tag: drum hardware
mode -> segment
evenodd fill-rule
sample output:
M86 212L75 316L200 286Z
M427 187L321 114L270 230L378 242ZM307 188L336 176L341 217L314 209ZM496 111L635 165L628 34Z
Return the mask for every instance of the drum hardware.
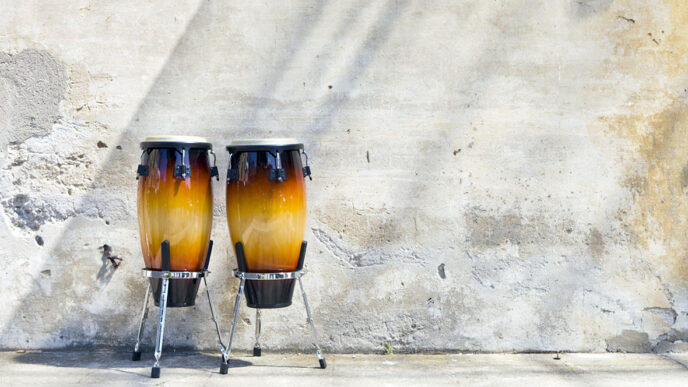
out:
M237 242L235 246L238 268L233 270L233 276L241 280L235 302L233 319L227 348L222 353L222 361L220 369L220 374L227 374L229 367L229 359L242 296L245 288L245 284L247 280L254 281L254 280L265 281L286 280L297 279L300 287L307 316L307 321L310 325L313 333L313 344L316 350L316 355L320 364L320 368L325 369L327 365L321 350L317 336L317 331L314 324L304 287L301 278L307 272L303 268L307 243L303 240L300 251L298 264L296 271L290 272L254 273L246 272L246 262L242 242ZM261 309L256 308L256 322L255 341L253 351L254 356L261 356L260 336L261 334Z
M239 179L239 170L237 169L231 169L233 153L229 152L229 164L227 172L227 184L231 181L238 181Z
M212 154L213 158L213 165L210 169L210 177L212 180L212 177L216 177L216 181L219 181L219 171L216 165L216 154L211 150L209 150L210 154Z
M138 180L140 176L148 176L149 172L149 167L140 163L138 166L136 179ZM146 153L146 150L143 150L140 157L140 162L142 162L143 154Z
M278 149L275 153L269 152L275 158L276 162L276 168L270 169L269 180L272 181L276 181L280 183L286 180L286 171L282 167L280 151ZM239 170L231 168L232 157L234 154L230 152L229 155L229 166L227 172L227 184L231 181L239 181ZM305 178L306 167L308 171L308 176L310 176L310 167L306 166L304 169L304 176Z
M191 170L190 166L186 164L186 149L181 147L181 152L178 148L174 151L181 154L181 162L179 165L175 165L174 170L174 174L172 175L176 178L180 176L183 181L188 177L191 177Z
M141 176L148 176L148 172L149 172L148 166L144 165L139 165L137 171L137 181L140 175Z
M169 286L169 281L173 281L183 279L193 279L202 278L205 285L212 319L215 325L220 345L220 352L224 355L226 348L222 340L219 325L216 319L206 278L209 273L208 267L214 241L210 240L205 264L202 271L194 272L170 271L170 247L169 242L165 240L161 243L162 266L162 270L158 271L154 270L142 269L142 276L148 278L157 278L162 280L162 289L160 297L160 309L154 356L155 362L151 370L151 378L160 378L160 360L162 353L162 349L167 305L167 301ZM146 291L139 329L135 346L132 356L132 361L139 361L141 358L140 343L142 338L144 328L144 324L147 318L149 301L151 290L150 281Z
M280 152L279 150L276 150L274 156L276 160L276 168L271 169L269 175L269 181L276 181L280 183L286 180L286 171L282 167Z
M304 178L307 177L312 181L311 172L311 170L309 166L308 165L308 156L306 152L302 150L301 152L305 157L305 165L303 168L303 172Z
M228 170L228 178L227 176L228 181L238 181L239 179L239 174L238 170L234 169L230 169L232 170Z

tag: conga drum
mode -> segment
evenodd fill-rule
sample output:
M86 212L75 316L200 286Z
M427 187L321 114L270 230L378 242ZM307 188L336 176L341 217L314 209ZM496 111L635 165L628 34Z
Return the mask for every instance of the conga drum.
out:
M242 248L246 266L242 269L242 262L237 262L241 271L259 273L294 272L298 267L306 223L306 206L305 175L310 173L309 167L303 168L300 152L304 145L293 139L235 140L226 148L229 153L229 165L226 190L226 208L230 236L239 260L238 243ZM279 280L246 280L246 301L250 308L279 308L291 305L295 279Z
M162 242L169 242L170 271L197 272L203 270L209 245L213 211L213 196L210 178L217 174L217 167L210 167L209 156L212 152L212 146L205 138L184 136L155 136L146 138L141 144L142 154L138 174L138 191L137 200L139 231L144 261L146 269L160 271L162 263ZM167 302L167 307L182 307L194 305L200 278L170 280ZM149 278L154 296L155 304L159 306L162 280L158 278Z

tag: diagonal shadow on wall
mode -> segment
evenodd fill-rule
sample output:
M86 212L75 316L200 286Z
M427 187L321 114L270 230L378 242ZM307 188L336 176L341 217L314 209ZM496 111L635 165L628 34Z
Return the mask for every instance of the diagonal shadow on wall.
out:
M126 184L135 192L135 166L138 162L138 142L148 134L174 133L179 134L194 134L195 130L203 131L203 127L194 122L194 112L182 112L192 119L165 116L170 110L169 102L177 99L170 95L170 90L175 90L182 99L204 94L202 89L191 89L179 90L181 83L187 84L204 75L208 59L221 56L216 52L207 52L208 46L197 44L213 32L221 33L223 29L222 13L231 12L220 4L203 1L198 8L151 86L116 143L122 147L123 151L112 150L95 179L108 185L125 171ZM135 307L126 315L114 315L108 322L98 326L95 335L86 334L84 325L89 319L87 312L72 305L81 302L70 288L53 291L51 304L53 312L59 310L63 314L61 320L48 323L43 318L34 333L38 336L49 336L49 339L32 341L27 340L26 347L43 347L60 346L61 342L79 346L103 345L132 346L146 281L137 275L139 265L138 246L131 246L137 255L125 258L125 264L117 270L103 269L102 265L95 271L110 272L106 281L96 278L98 273L90 271L89 265L80 264L84 260L92 260L91 254L101 254L96 250L86 256L71 255L59 264L67 267L72 266L84 276L86 284L96 287L98 281L105 292L109 281L125 281L130 292L127 296ZM210 328L212 323L203 321L209 316L204 295L199 295L194 315L202 315L202 320L192 319L185 322L173 308L167 320L166 337L180 336L175 347L197 346L198 338L193 336L202 322ZM289 61L290 57L319 16L327 2L318 2L315 7L306 9L291 26L290 45L279 53L284 55L278 62L283 65ZM44 304L45 294L41 291L39 283L35 282L23 298L10 321L26 320L41 314L40 305ZM49 256L54 257L64 253L66 241L72 241L79 236L76 226L79 218L71 218L64 223L57 244ZM131 208L122 223L113 222L110 226L113 230L137 228L135 208ZM225 320L230 308L229 299L216 295L215 302L219 304L220 321ZM60 273L53 270L52 282L73 283L74 272L67 271ZM90 202L100 200L99 193L102 187L98 187L80 200L79 208ZM152 325L150 317L147 326L145 346L150 348L153 342ZM18 329L14 323L4 327L0 337L7 337ZM222 295L229 294L234 281L224 281ZM222 258L222 250L216 242L213 262ZM228 270L218 270L216 275L229 277ZM280 78L279 71L269 77L277 82ZM125 274L127 269L137 274L133 276ZM220 187L215 183L216 199ZM93 246L101 245L102 241L96 241ZM231 43L231 38L226 38L226 44ZM121 157L121 153L128 153L127 157ZM151 313L155 313L158 309L152 308ZM218 110L225 111L222 106Z
M212 129L211 120L197 120L205 114L212 113L214 122L226 120L227 127L240 128L245 134L253 125L250 119L239 119L244 106L232 107L232 101L223 100L198 113L187 111L172 113L169 105L181 107L184 101L196 95L203 95L202 87L188 88L197 79L206 77L207 66L219 55L204 51L209 47L196 44L217 30L221 32L223 20L217 20L222 6L215 3L202 2L135 113L117 141L128 156L116 156L113 148L96 178L104 184L124 176L121 180L135 190L134 167L138 161L138 142L148 134L172 133L189 134L207 122ZM34 332L51 338L27 343L27 347L59 346L63 343L80 346L104 345L130 347L138 322L139 304L145 290L145 281L137 275L122 277L116 270L102 287L107 291L107 281L125 281L129 292L126 296L135 306L129 313L113 316L109 322L97 326L95 334L84 334L84 325L89 319L88 313L73 305L80 302L70 288L52 294L52 307L65 313L61 319L50 324L43 324ZM313 7L307 8L290 27L288 43L277 55L273 69L256 87L255 96L269 95L283 78L282 72L290 63L322 14L328 2L319 2ZM390 2L388 9L377 23L377 40L365 42L338 84L345 86L353 84L367 68L400 12L396 2ZM180 316L172 312L168 319L166 336L180 335L174 347L198 346L199 339L188 333L200 330L199 324L206 324L210 329L210 322L197 319L176 321ZM39 283L35 283L19 304L11 321L17 321L41 314L39 308L45 296L41 291ZM65 221L60 241L50 255L54 257L72 253L64 244L77 238L77 217ZM82 274L96 287L95 272L91 272L88 265L82 265L81 269L71 272L56 273L52 281L66 283L74 280L74 276ZM221 321L227 321L230 314L230 300L216 296ZM134 220L136 216L133 207L127 215L128 220L111 224L112 230L136 227ZM81 252L66 258L60 265L79 267L81 260L93 258ZM324 134L332 119L324 117L305 132ZM84 197L79 205L99 199L99 190L104 186L100 186ZM326 101L328 114L333 114L346 100ZM233 294L234 281L224 281L220 295ZM195 311L196 316L208 314L205 300L199 298L197 307L205 310ZM136 266L129 271L137 274L137 257L126 257L126 266ZM4 328L0 337L12 335L16 328L13 324ZM149 320L146 345L149 349L152 344L152 328ZM222 250L216 247L214 261L218 260ZM221 190L220 184L215 184L216 198ZM229 277L228 269L218 275ZM221 65L211 63L216 66L215 70L221 72ZM235 132L226 131L227 136L234 136ZM132 251L138 251L137 246L131 246ZM340 28L347 28L344 22Z

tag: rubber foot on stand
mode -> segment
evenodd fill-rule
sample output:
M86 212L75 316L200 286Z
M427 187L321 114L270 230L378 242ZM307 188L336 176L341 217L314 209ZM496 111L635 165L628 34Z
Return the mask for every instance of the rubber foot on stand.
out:
M260 357L261 355L261 348L259 347L254 347L253 350L253 356L256 357Z
M225 364L224 360L221 364L220 370L220 374L224 374L223 375L228 373L228 371L229 365L227 361Z
M161 371L159 367L155 367L154 365L151 370L151 378L160 378L160 373Z
M134 351L132 354L132 361L139 361L141 358L141 352L139 351Z
M319 359L320 367L321 369L325 369L327 366L326 360L323 358L321 359Z

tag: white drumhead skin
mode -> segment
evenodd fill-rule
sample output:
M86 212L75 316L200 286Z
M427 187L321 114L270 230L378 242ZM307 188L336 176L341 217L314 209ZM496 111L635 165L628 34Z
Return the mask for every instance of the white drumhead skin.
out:
M159 136L147 136L144 142L164 142L187 143L210 143L207 139L203 137L191 136L164 135Z
M271 145L280 146L300 144L299 140L292 138L274 138L270 139L247 139L233 140L229 146L262 146Z

